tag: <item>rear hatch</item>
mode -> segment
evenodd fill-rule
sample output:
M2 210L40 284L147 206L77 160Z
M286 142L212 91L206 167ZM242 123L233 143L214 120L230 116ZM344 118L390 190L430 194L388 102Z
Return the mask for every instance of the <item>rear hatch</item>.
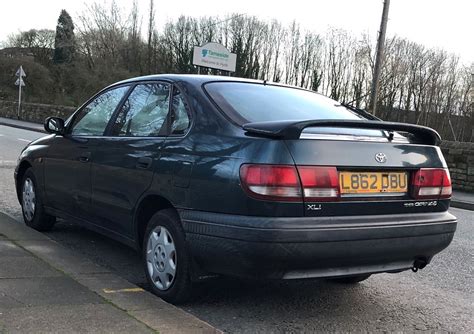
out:
M293 158L300 179L305 207L305 216L331 216L375 214L388 214L441 211L447 210L451 193L451 185L445 161L438 146L439 137L435 131L428 128L407 124L376 121L315 120L311 121L260 122L243 125L249 133L283 139Z
M304 215L319 216L409 213L414 212L444 211L448 209L451 185L446 163L438 146L441 137L430 128L409 124L384 122L362 110L338 102L316 93L292 87L273 85L262 82L215 81L204 84L204 89L218 108L234 123L242 127L247 136L270 138L284 142L293 158L294 166L283 165L277 166L263 164L243 166L240 172L242 183L250 196L269 201L304 202Z

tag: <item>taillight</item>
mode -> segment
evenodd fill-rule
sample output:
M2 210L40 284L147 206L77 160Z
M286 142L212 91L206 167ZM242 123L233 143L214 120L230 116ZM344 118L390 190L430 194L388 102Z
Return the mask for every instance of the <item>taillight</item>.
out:
M309 166L273 165L255 165L242 165L240 171L240 176L243 188L252 196L261 199L283 201L302 201L304 196L306 201L333 201L339 199L339 183L337 169L333 167Z
M294 166L280 165L241 165L240 174L242 185L247 192L254 197L270 200L285 201L302 201L302 195L301 188L296 168Z
M447 169L435 168L421 168L413 174L412 183L412 193L414 198L419 199L426 199L449 198L452 193L451 181L449 172Z
M332 201L339 198L339 181L337 169L334 167L310 166L299 166L297 167L301 181L305 200L310 201Z

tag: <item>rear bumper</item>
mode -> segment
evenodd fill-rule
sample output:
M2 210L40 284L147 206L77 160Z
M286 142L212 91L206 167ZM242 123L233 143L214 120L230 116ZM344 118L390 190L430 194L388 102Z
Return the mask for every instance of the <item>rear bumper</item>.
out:
M395 272L412 268L415 260L422 259L429 262L432 257L449 245L456 229L456 218L447 212L415 214L337 217L304 217L298 218L276 217L253 217L182 210L180 212L189 248L199 266L210 272L257 278L283 278L332 277L382 272Z

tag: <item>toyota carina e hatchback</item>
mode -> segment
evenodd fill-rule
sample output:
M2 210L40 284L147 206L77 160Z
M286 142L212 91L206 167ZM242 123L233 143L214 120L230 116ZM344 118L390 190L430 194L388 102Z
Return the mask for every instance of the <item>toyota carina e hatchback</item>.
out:
M252 278L291 279L310 278L326 278L348 283L357 283L376 273L422 269L439 252L448 246L456 229L456 218L448 212L451 193L451 182L446 163L439 147L440 137L433 129L409 124L384 122L361 110L340 103L311 91L264 82L225 77L182 75L154 75L126 80L105 88L80 107L67 121L52 116L45 121L45 129L51 134L29 144L21 154L15 173L17 191L26 224L38 230L51 230L57 217L76 222L142 251L144 269L153 292L167 301L182 302L189 296L193 281L210 274L221 274Z

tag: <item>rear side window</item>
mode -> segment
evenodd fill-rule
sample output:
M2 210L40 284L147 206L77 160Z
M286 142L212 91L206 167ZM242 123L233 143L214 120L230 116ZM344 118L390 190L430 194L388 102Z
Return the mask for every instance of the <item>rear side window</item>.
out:
M165 83L151 83L149 84L140 84L135 87L123 105L115 120L112 130L112 135L117 136L156 136L165 135L162 132L169 110L169 105L170 85Z
M308 91L293 88L259 84L246 83L240 82L213 82L205 85L205 89L217 105L232 119L241 125L250 122L257 122L291 120L338 119L362 119L362 117L342 106L336 101L316 93Z

